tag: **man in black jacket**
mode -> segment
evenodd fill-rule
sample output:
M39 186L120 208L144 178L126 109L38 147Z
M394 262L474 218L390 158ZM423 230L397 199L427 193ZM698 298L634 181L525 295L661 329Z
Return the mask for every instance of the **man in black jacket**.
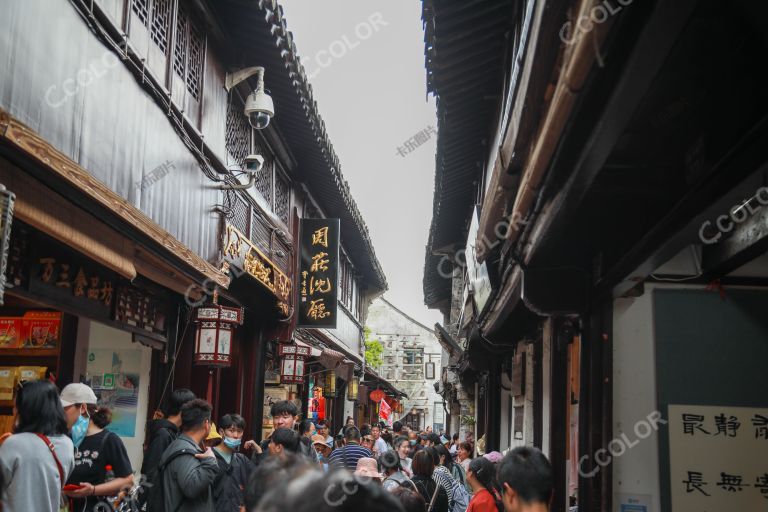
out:
M244 489L247 484L249 475L254 466L252 462L244 455L239 450L246 424L244 418L237 414L228 414L219 419L218 431L222 438L222 443L213 448L219 468L219 475L215 482L213 491L216 511L229 512L239 512L244 502Z
M156 467L164 451L178 435L181 424L181 407L186 403L197 398L191 390L182 388L173 391L161 408L164 418L151 420L147 427L147 435L148 441L144 456L141 471L142 475Z
M212 487L220 471L212 448L202 449L203 441L210 435L211 425L211 406L203 400L197 399L183 405L181 413L182 417L181 433L171 444L161 457L163 502L166 511L201 512L214 512L214 505Z
M173 391L168 397L165 404L161 408L164 418L150 421L147 426L147 444L140 473L145 476L146 482L151 482L154 478L159 463L163 453L174 440L178 437L181 424L181 407L196 398L193 392L188 389L181 388ZM146 489L138 496L142 503L148 495L148 490Z

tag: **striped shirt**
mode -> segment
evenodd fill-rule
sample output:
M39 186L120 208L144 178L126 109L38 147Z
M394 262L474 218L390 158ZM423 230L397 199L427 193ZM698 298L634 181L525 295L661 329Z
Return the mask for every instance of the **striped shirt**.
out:
M374 456L371 451L357 444L350 444L340 448L338 448L333 451L329 457L329 463L332 469L340 469L345 468L351 471L356 470L358 459L366 457L370 458Z

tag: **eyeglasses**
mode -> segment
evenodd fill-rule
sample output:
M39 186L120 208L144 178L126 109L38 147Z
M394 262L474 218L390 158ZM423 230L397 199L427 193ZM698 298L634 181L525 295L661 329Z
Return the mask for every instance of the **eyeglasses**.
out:
M368 436L366 436L364 437L363 438L364 441L372 442L373 440L373 438Z

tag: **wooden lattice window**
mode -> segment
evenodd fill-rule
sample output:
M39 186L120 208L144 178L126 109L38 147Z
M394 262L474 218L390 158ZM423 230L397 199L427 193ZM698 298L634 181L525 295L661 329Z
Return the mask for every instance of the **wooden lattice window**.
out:
M233 226L247 236L250 231L250 219L251 215L250 210L250 206L247 201L236 193L231 194L232 198L231 218L230 221Z
M225 134L225 141L226 149L238 165L243 166L245 157L249 154L250 150L251 127L243 113L242 108L242 103L233 96L228 103Z
M270 254L272 242L272 231L263 218L258 215L254 210L252 213L252 220L251 241L257 245L263 252Z
M204 55L204 35L194 24L190 24L189 31L189 46L186 81L187 89L197 101L200 97L200 91L202 84L203 63Z
M180 7L177 18L176 28L175 49L173 63L174 71L184 80L187 90L195 100L199 100L202 84L202 79L205 41L204 34L194 22L186 10Z
M185 77L186 49L186 33L188 16L185 9L180 7L178 11L176 23L175 46L173 64L174 71L181 77Z
M290 186L287 180L278 173L276 171L275 184L275 197L274 212L285 224L289 224L290 196Z
M137 17L146 28L149 24L149 18L148 14L149 10L149 0L132 0L132 10Z
M268 149L257 141L254 148L254 153L259 154L264 158L264 162L257 174L255 187L272 209L273 206L273 199L272 195L273 183L273 176L274 166L272 156Z
M150 31L153 42L160 48L163 53L167 52L168 45L169 27L170 29L171 0L153 0Z

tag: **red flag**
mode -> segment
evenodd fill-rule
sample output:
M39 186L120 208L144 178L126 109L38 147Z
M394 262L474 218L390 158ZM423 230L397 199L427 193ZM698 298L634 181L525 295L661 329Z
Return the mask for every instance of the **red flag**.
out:
M391 422L390 417L391 413L391 409L390 405L383 398L380 402L379 411L379 419L384 421L388 424L392 423Z

